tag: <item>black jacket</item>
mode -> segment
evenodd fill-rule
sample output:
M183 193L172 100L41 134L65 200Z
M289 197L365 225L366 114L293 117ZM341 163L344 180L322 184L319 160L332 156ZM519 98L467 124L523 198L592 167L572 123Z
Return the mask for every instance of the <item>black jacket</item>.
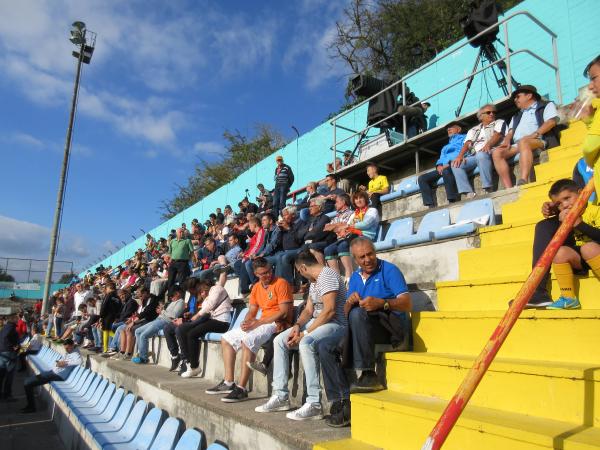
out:
M286 186L289 188L294 182L294 175L292 170L290 166L286 164L282 164L282 165L275 168L275 173L274 178L276 186Z
M316 217L311 217L308 223L308 230L304 237L305 242L309 240L313 242L326 242L330 243L334 242L336 238L335 234L329 231L324 231L323 229L326 224L330 222L330 218L324 214L322 214Z
M293 223L289 230L282 230L281 239L281 246L283 250L291 250L300 248L304 242L304 237L307 231L307 223L299 219Z
M109 330L117 317L121 311L122 305L120 300L115 291L108 294L105 294L103 299L99 314L103 330Z
M124 322L132 316L137 310L139 306L136 300L130 297L125 303L122 307L121 311L118 317L117 322Z
M158 317L157 308L159 303L159 299L156 295L151 295L146 301L142 308L141 312L138 314L138 318L136 324L143 320L147 322L152 321Z
M7 322L0 331L0 352L15 352L15 347L19 346L19 339L18 334L16 330L16 324L12 322Z

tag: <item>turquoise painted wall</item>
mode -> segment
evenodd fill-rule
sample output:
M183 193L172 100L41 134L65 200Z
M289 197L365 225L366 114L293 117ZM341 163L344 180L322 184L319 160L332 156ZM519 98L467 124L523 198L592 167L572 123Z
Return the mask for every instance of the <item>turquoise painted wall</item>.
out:
M584 66L600 52L600 29L597 25L598 19L598 0L526 0L505 14L509 15L520 10L527 10L558 35L558 50L562 93L564 102L569 102L575 97L578 88L587 83L582 73ZM244 194L245 189L249 189L251 198L257 195L256 184L262 182L268 187L273 186L274 154L254 166L230 183L168 221L149 231L154 237L165 237L169 231L184 222L189 224L194 217L202 221L216 208L229 204L235 207ZM310 181L322 178L325 173L325 165L333 158L330 149L333 139L332 125L326 122L288 144L278 152L295 171L296 181L292 189L298 189ZM431 66L410 79L407 84L419 97L423 98L470 73L478 51L470 46L466 46L448 58ZM509 43L512 50L529 49L547 60L552 62L552 49L550 37L529 20L520 15L509 23ZM557 98L553 71L527 55L519 54L511 58L513 76L519 83L536 85L541 93L553 99ZM463 114L473 111L483 103L503 97L492 76L488 74L476 76L463 108ZM452 119L465 87L463 83L431 99L432 107L428 113L440 125ZM102 261L103 266L117 265L133 255L137 249L144 247L145 238L141 237ZM363 129L366 121L366 108L362 107L340 119L340 125L356 130ZM355 141L349 141L340 150L353 148ZM350 134L338 129L338 140ZM445 51L450 52L465 40L462 40ZM498 46L499 54L504 55L503 46Z
M42 299L44 290L44 284L40 284L40 290L20 290L4 289L0 289L0 298L9 298L13 291L15 295L20 298L33 299ZM58 290L68 286L68 284L52 284L50 289L50 293Z

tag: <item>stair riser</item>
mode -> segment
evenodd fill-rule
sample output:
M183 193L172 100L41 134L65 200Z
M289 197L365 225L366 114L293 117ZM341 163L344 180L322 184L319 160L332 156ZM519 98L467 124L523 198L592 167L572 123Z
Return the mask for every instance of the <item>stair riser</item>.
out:
M543 314L519 318L497 356L507 358L535 359L559 362L598 363L598 350L600 346L600 320L579 318L573 319L559 318L550 320L553 311L541 311ZM450 353L477 356L498 325L500 318L493 314L489 317L463 318L427 315L421 318L421 313L413 313L414 349L419 352Z
M579 379L555 376L550 370L544 374L523 373L519 365L502 364L498 368L493 364L470 401L471 405L530 415L540 417L577 423L585 423L588 419L597 427L600 423L600 382L594 382L591 373L584 379L583 371L578 374ZM450 400L471 366L471 361L459 361L448 359L447 365L435 364L427 364L420 361L403 361L387 360L386 373L389 390L403 393L430 396ZM586 416L586 408L597 413L595 418ZM524 397L529 401L523 402Z
M527 242L519 242L503 246L485 247L461 251L459 254L459 271L461 280L479 279L484 278L509 276L529 273L531 269L531 243Z
M577 145L564 146L553 148L547 151L548 155L549 161L553 161L564 158L572 158L577 161L582 156L581 143L575 144Z
M507 302L516 295L524 282L515 281L500 284L446 287L438 287L437 294L438 310L443 311L470 311L493 310L507 310ZM582 309L593 310L600 310L600 281L593 278L577 278L578 290L578 295L581 301ZM560 297L560 291L556 280L552 280L552 299Z
M489 232L484 232L479 234L481 246L483 248L496 245L502 245L526 242L532 242L534 234L536 222L533 222L529 224L511 228L501 229Z

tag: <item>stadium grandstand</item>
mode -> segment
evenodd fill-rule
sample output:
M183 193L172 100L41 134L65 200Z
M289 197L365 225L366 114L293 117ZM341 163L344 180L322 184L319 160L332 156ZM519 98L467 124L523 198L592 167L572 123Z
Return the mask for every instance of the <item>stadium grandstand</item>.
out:
M327 450L414 449L600 449L600 210L592 187L599 149L600 81L598 6L594 0L525 0L440 53L435 59L391 84L364 76L353 80L354 88L365 100L304 134L213 193L78 275L77 283L53 293L49 315L36 322L31 339L42 343L29 350L25 413L35 411L41 400L53 405L53 418L66 449L304 449Z

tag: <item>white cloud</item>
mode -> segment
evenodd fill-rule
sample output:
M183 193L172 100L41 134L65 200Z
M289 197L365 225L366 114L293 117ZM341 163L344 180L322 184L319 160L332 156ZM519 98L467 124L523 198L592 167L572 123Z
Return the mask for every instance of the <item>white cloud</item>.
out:
M44 149L46 146L44 142L37 138L29 134L21 132L17 132L10 136L8 140L17 144L23 146L37 150Z
M219 156L223 155L226 151L225 147L222 143L213 141L209 141L205 142L196 142L193 147L193 151L197 154L201 156L213 156L217 155Z

